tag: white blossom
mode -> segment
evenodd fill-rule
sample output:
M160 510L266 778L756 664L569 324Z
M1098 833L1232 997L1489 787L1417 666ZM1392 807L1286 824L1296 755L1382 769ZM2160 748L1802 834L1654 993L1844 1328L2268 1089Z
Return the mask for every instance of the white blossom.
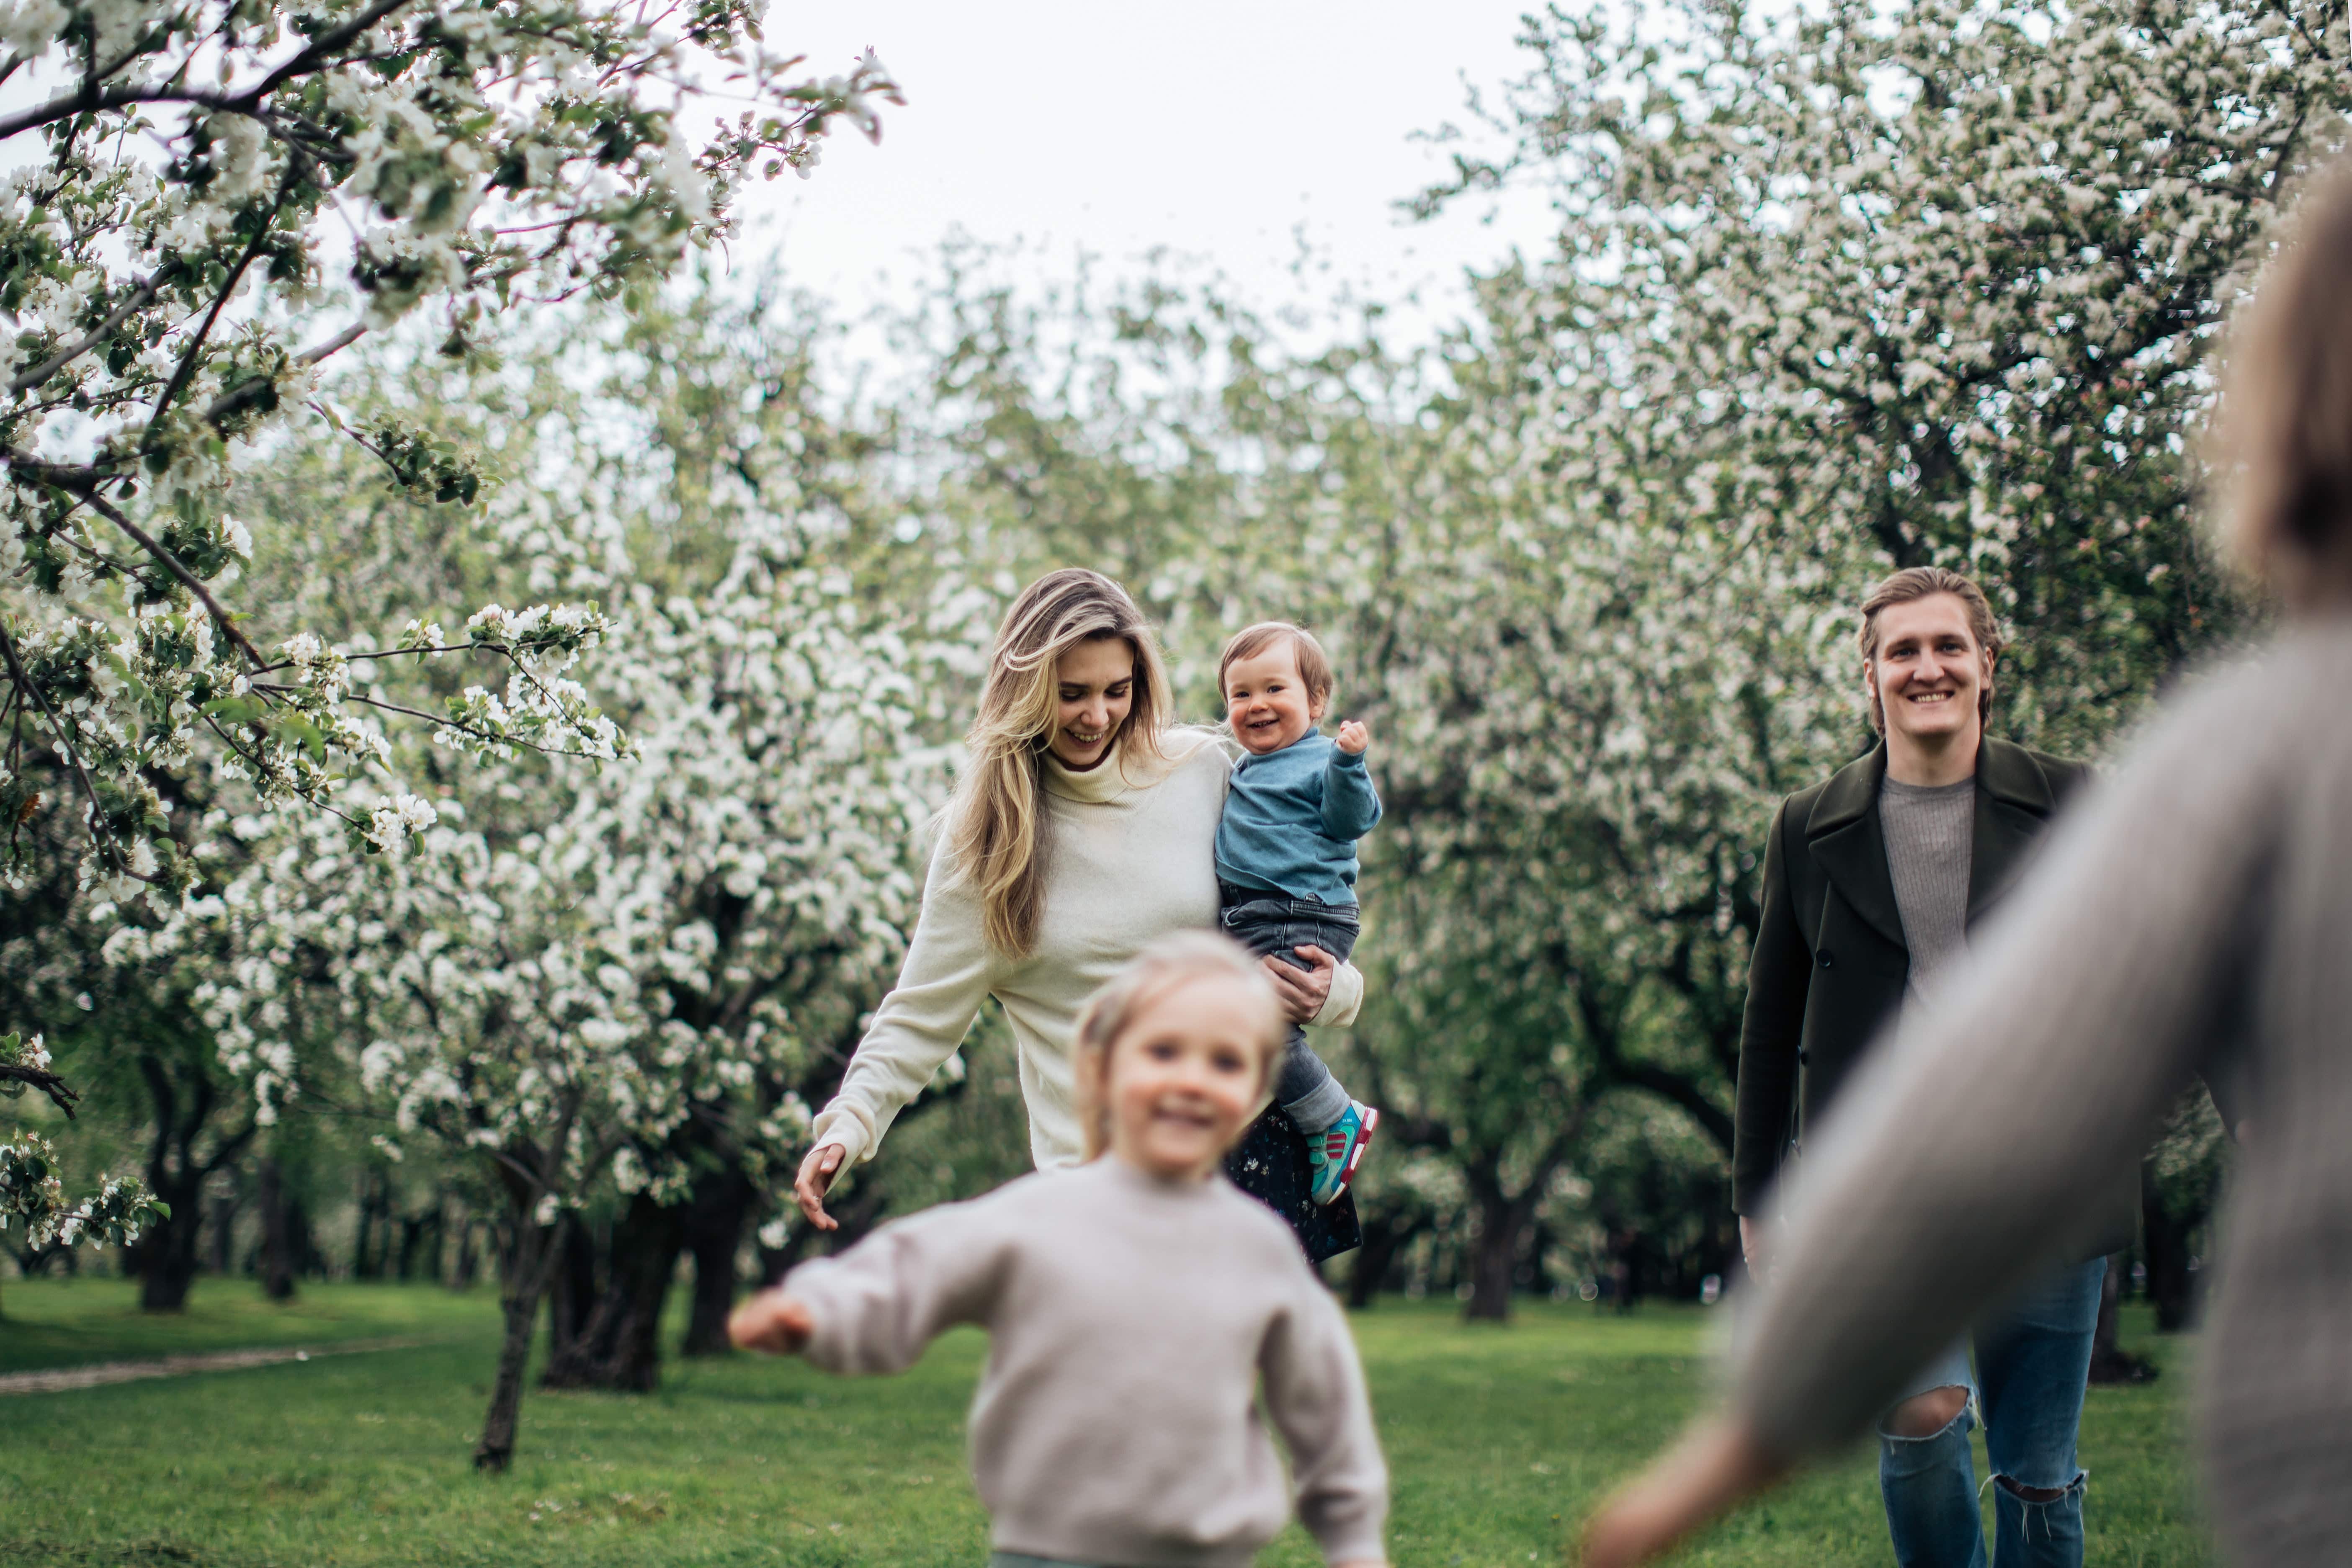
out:
M0 6L0 33L17 87L0 188L0 247L12 259L0 342L7 385L0 399L0 631L13 648L4 671L26 739L69 775L89 844L83 885L116 899L195 883L147 781L209 749L267 802L333 810L349 769L383 763L385 715L315 631L263 636L223 597L251 563L256 540L231 507L242 481L238 455L282 440L352 438L397 489L437 504L475 505L481 463L456 444L393 418L368 428L346 423L326 395L319 367L355 339L438 306L453 352L469 353L526 305L647 289L729 232L733 197L754 168L772 174L845 122L870 138L898 90L870 51L844 75L814 80L760 43L760 0L708 0L683 23L623 0L376 6L369 0L198 0L162 6L121 0L20 0ZM563 675L604 633L593 608L542 605L477 623L469 647L505 658L514 676L498 702L449 712L438 731L451 747L498 758L525 748L618 759L627 740ZM0 878L24 877L25 836L0 837ZM701 84L723 82L731 120L711 121ZM346 817L363 837L384 824Z

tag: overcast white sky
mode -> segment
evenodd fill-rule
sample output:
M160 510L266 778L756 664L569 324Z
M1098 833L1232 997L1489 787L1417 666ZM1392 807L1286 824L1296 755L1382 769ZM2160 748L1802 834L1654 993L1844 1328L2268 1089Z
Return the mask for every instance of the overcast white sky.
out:
M1452 316L1463 268L1546 247L1554 227L1538 193L1462 204L1431 224L1406 221L1394 205L1445 174L1445 155L1413 136L1452 121L1466 126L1465 81L1491 89L1528 68L1514 42L1526 0L773 0L766 23L769 46L807 53L812 71L841 71L870 44L904 86L908 106L888 110L880 147L847 132L831 140L814 178L751 184L733 256L738 267L780 254L790 281L858 308L904 297L951 233L1022 249L1023 266L1042 277L1066 278L1082 252L1113 273L1132 270L1157 247L1223 273L1242 301L1265 310L1349 294L1399 304L1418 289L1424 304L1391 319L1398 328ZM0 91L0 102L22 101L49 87L22 77ZM1295 273L1304 245L1312 265Z
M1513 42L1522 5L1505 0L849 0L818 6L779 0L769 15L769 44L808 52L813 67L836 70L871 44L904 86L908 106L889 111L881 146L836 137L811 182L785 177L751 195L738 257L780 251L791 279L856 307L903 290L951 230L999 244L1022 240L1041 267L1058 273L1082 250L1122 271L1161 246L1223 270L1245 300L1265 309L1297 301L1299 236L1329 268L1306 274L1309 289L1397 300L1417 287L1442 310L1465 263L1488 264L1513 246L1539 250L1553 231L1538 198L1455 210L1432 225L1402 220L1392 205L1444 174L1444 156L1412 135L1464 119L1464 79L1490 88L1525 69Z

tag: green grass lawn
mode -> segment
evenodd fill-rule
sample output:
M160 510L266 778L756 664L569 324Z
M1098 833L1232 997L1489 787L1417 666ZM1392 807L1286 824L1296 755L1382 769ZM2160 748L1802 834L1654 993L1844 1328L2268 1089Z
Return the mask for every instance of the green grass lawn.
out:
M310 1287L293 1308L265 1308L243 1282L204 1280L185 1318L141 1319L120 1281L11 1283L0 1300L0 1370L230 1346L417 1334L425 1347L0 1401L0 1563L310 1568L330 1564L529 1565L782 1564L799 1568L975 1568L986 1559L986 1523L965 1479L960 1430L984 1342L954 1334L908 1376L851 1384L797 1364L745 1358L675 1366L662 1392L646 1398L531 1393L514 1472L491 1479L467 1468L493 1362L495 1302L487 1289L462 1298L425 1287ZM1389 1301L1356 1320L1395 1480L1391 1549L1398 1565L1486 1568L1563 1561L1578 1518L1596 1494L1662 1445L1703 1396L1706 1315L1657 1307L1622 1321L1580 1307L1528 1306L1509 1328L1462 1325L1447 1304ZM2177 1428L2187 1378L2171 1342L2137 1341L2168 1366L2165 1378L2145 1388L2093 1391L2084 1430L2093 1564L2189 1566L2211 1561L2190 1511ZM1861 1455L1732 1520L1690 1552L1686 1563L1769 1565L1884 1564L1888 1559L1870 1458ZM1264 1555L1266 1565L1316 1563L1312 1544L1294 1529Z
M174 1314L149 1314L139 1310L135 1287L122 1280L92 1279L9 1282L0 1289L0 1373L105 1362L260 1347L303 1346L389 1337L478 1341L496 1310L490 1291L464 1295L436 1289L347 1284L305 1285L291 1303L270 1303L247 1283L200 1279L184 1311Z

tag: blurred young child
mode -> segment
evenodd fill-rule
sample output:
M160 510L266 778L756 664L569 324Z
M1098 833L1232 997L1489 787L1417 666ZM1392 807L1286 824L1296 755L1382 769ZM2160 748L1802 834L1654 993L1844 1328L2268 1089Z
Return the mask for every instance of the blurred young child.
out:
M993 1520L994 1567L1244 1568L1291 1516L1282 1468L1254 1405L1262 1383L1265 1410L1291 1449L1297 1513L1335 1566L1379 1568L1387 1479L1349 1328L1281 1219L1226 1184L1220 1163L1261 1107L1282 1037L1278 1006L1262 971L1230 941L1198 931L1162 938L1096 994L1079 1020L1074 1060L1089 1162L1073 1171L1034 1173L986 1195L893 1223L839 1257L809 1263L736 1310L729 1329L738 1346L804 1355L828 1371L856 1374L903 1371L946 1328L970 1322L988 1329L992 1345L970 1417L976 1486Z
M1297 948L1313 946L1345 963L1360 931L1355 844L1381 819L1381 804L1364 760L1370 735L1361 721L1344 722L1333 738L1318 732L1335 686L1327 656L1312 635L1287 622L1263 622L1234 635L1220 656L1219 682L1230 727L1246 753L1234 770L1214 844L1223 928L1253 952L1292 962ZM1293 1025L1273 1097L1306 1136L1313 1172L1313 1202L1328 1205L1346 1189L1379 1122L1379 1112L1351 1099Z

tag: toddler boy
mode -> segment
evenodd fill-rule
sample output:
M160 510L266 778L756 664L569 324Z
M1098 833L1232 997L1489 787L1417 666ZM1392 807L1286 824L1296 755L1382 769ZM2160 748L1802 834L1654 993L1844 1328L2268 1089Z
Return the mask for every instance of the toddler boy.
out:
M1246 754L1235 764L1215 840L1223 930L1255 954L1276 956L1299 969L1294 950L1310 944L1345 963L1360 933L1355 843L1379 821L1382 808L1364 761L1370 734L1361 721L1344 722L1334 738L1318 732L1334 689L1328 659L1313 636L1288 622L1264 622L1234 635L1220 656L1219 679L1230 727ZM1379 1112L1352 1100L1292 1025L1273 1097L1307 1138L1314 1203L1328 1205L1346 1189L1378 1123Z

